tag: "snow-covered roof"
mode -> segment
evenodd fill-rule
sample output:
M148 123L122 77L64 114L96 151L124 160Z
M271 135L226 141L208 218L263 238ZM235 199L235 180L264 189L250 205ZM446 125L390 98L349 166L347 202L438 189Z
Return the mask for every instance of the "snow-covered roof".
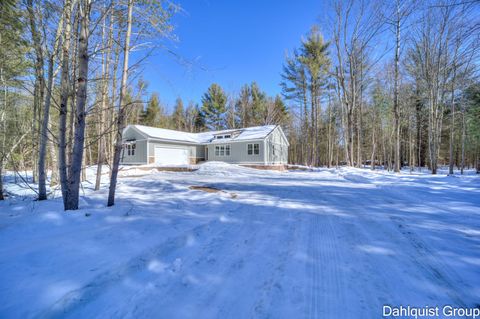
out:
M277 125L269 125L227 130L205 132L199 133L191 133L173 130L152 127L140 125L128 125L125 129L126 131L129 127L133 127L148 138L165 140L178 141L190 143L195 143L204 144L212 142L237 141L263 139L275 129ZM236 134L232 134L231 138L218 140L214 139L215 135L233 133L238 133Z

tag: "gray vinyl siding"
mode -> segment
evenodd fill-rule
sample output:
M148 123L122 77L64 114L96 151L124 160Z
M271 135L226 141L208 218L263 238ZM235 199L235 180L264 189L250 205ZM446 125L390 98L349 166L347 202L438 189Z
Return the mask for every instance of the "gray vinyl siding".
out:
M121 158L121 163L124 164L147 164L147 141L145 140L141 140L134 142L136 143L135 154L129 156L126 148L122 149Z
M125 144L125 142L135 140L136 147L134 155L128 155L126 148L122 149L120 160L122 164L147 164L147 141L145 137L140 133L136 130L132 128L128 128L122 136L122 140Z
M266 157L266 165L287 164L288 162L288 146L287 142L284 137L279 128L277 127L272 131L266 139L266 148L267 152ZM275 147L275 152L273 151Z
M221 161L229 163L242 164L246 164L265 165L265 157L264 140L257 140L255 141L245 141L218 143L208 144L208 161ZM215 156L215 145L230 145L230 156ZM253 155L248 155L247 148L247 144L259 144L259 155L251 154Z
M196 148L196 158L199 160L205 160L205 150L206 146L204 145L197 145Z

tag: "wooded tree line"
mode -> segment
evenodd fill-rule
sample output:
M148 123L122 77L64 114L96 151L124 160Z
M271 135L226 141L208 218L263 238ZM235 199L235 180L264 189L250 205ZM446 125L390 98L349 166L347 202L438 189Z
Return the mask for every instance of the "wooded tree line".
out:
M33 182L38 184L38 200L47 199L47 179L51 185L60 185L65 210L78 209L80 185L85 176L85 165L98 164L95 189L99 189L102 165L108 164L110 168L110 187L108 205L114 205L115 186L122 146L121 133L133 108L143 93L144 85L142 81L128 76L157 48L167 39L173 37L171 19L179 8L169 1L94 0L8 0L1 3L0 51L1 57L0 71L3 93L1 98L0 123L2 142L0 149L0 181L3 181L3 172L7 167L17 171L32 170ZM129 58L133 49L137 52L135 61L131 62ZM0 200L4 195L3 186L0 182ZM46 179L49 170L52 177Z
M321 24L323 31L316 25L302 40L300 46L287 57L283 68L281 85L284 97L289 103L292 121L289 132L291 145L290 158L292 162L318 166L346 165L355 166L371 165L372 169L380 165L397 172L406 165L412 169L426 166L436 175L439 165L448 165L451 175L455 166L463 171L465 167L476 167L480 172L478 60L480 28L479 1L379 1L348 0L332 2L326 18Z
M197 104L190 100L186 108L181 97L177 98L171 112L167 111L168 107L162 104L157 93L151 94L146 103L139 101L134 104L127 120L128 124L137 124L191 132L199 132L207 130L219 130L262 125L279 124L287 125L289 121L289 114L283 99L280 95L271 97L259 88L256 82L242 86L239 94L227 94L220 85L215 83L210 86L201 98L201 104Z
M100 188L102 165L110 167L110 185L108 205L114 205L116 181L121 153L121 133L126 124L140 124L192 132L281 123L290 141L289 159L291 163L328 167L338 165L384 167L398 172L402 166L430 168L435 175L440 165L449 165L451 174L455 166L461 169L475 167L480 171L480 84L478 76L479 22L479 1L373 1L359 0L331 1L328 14L299 41L299 46L286 56L283 69L279 70L281 95L269 96L254 82L242 86L237 93L225 92L219 84L212 84L197 103L178 98L171 112L157 93L148 94L148 84L139 75L139 66L167 40L175 39L171 19L180 8L168 1L103 0L3 0L0 5L0 80L2 88L0 99L0 200L5 194L2 183L4 170L32 171L33 182L38 184L38 200L47 199L47 182L61 189L65 209L77 209L81 182L85 177L85 166L97 165L96 191Z

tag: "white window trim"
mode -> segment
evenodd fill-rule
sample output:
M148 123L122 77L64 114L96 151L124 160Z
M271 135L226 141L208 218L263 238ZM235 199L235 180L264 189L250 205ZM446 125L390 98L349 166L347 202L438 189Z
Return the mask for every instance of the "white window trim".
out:
M224 144L222 145L215 145L215 149L214 149L216 158L217 157L230 157L231 155L231 145L229 144ZM227 152L227 146L228 148L228 155ZM222 153L222 148L223 150L223 156Z
M260 143L248 143L247 145L247 155L250 156L260 155ZM248 153L249 151L249 146L252 145L252 154L250 154ZM257 151L259 152L257 153L255 153L255 145L258 145Z
M127 157L135 156L136 146L136 141L134 142L128 142L124 144L124 155L129 156Z

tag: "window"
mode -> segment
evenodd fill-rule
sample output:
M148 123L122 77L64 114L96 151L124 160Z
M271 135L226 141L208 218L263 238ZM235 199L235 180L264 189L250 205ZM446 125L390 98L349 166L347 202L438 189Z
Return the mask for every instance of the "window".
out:
M231 138L231 134L226 134L224 135L217 135L216 134L215 139L224 139Z
M259 153L259 144L247 144L247 154L250 155L258 155Z
M218 156L230 156L230 145L223 145L219 146L215 146L215 155Z
M126 150L127 148L127 155L129 156L133 156L135 155L136 143L131 143L126 145L125 146Z
M272 145L272 151L274 156L276 155L275 152L276 154L275 149L275 145Z

